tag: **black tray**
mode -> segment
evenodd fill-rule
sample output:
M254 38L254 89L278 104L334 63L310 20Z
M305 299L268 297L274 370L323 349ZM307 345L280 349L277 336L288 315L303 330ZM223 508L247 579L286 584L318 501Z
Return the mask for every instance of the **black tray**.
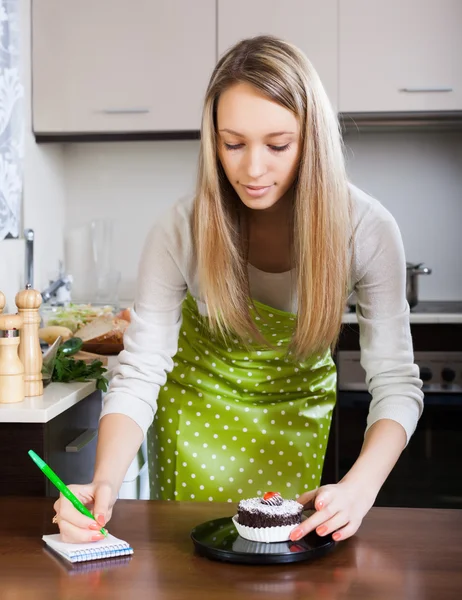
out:
M246 540L240 536L232 522L232 517L225 517L200 524L191 531L192 540L198 553L211 559L228 562L254 564L267 564L286 563L310 560L321 557L335 547L336 543L332 540L331 536L320 537L314 531L296 542L289 541L272 543L257 542Z

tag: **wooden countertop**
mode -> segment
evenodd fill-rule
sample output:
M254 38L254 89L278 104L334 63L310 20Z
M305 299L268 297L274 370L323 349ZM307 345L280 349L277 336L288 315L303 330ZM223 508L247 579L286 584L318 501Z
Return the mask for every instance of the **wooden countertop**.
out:
M87 572L83 563L73 568L48 553L41 540L42 534L57 532L51 521L53 513L52 499L0 498L0 599L5 600L51 600L58 598L69 600L103 599L140 600L147 598L186 600L270 599L375 600L459 600L462 596L462 511L449 510L374 508L367 516L358 534L350 540L339 543L331 553L315 561L269 566L248 566L211 561L196 554L189 535L195 525L212 518L231 515L233 506L229 504L132 501L118 501L109 529L113 534L132 543L135 555L120 560L121 564L113 567L103 561Z

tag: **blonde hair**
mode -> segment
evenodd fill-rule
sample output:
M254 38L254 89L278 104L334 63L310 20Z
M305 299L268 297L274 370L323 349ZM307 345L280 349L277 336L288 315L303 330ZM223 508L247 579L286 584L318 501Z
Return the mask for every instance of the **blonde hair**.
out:
M222 56L214 70L206 93L202 121L198 179L193 215L193 225L200 289L208 308L210 323L213 329L225 335L234 332L242 338L252 335L261 339L249 309L250 296L245 238L240 217L242 203L227 179L218 157L217 147L216 116L218 99L225 90L239 82L251 84L266 96L294 113L299 118L301 134L301 155L298 172L294 184L293 226L293 253L297 282L298 315L290 349L300 360L315 352L322 352L335 344L338 337L347 296L349 270L349 243L351 234L349 193L338 121L316 72L304 54L291 44L271 36L259 36L239 42Z

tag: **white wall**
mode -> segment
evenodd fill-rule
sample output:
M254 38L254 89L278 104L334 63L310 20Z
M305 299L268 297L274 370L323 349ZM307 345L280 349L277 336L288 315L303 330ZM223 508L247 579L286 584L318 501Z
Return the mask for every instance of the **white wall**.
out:
M420 298L438 300L462 299L461 242L462 218L462 133L382 132L346 134L348 172L354 183L376 197L395 215L402 232L408 261L424 262L434 270L432 276L420 278ZM182 195L193 192L199 143L192 142L160 142L73 144L65 147L65 161L67 204L67 227L86 222L93 218L114 217L116 230L115 260L122 273L122 298L132 300L137 265L142 244L150 226L172 202Z
M25 90L25 105L24 180L23 227L32 228L35 232L35 276L34 287L42 289L48 284L48 278L57 274L59 259L63 257L63 242L62 238L65 216L65 199L63 150L61 145L40 146L36 144L32 131L31 119L30 50L30 0L20 0L22 29L22 77ZM7 307L9 311L16 312L14 301L15 295L24 284L24 257L25 243L23 239L5 240L0 242L0 288L7 296Z
M133 300L139 256L147 234L152 225L173 202L185 195L194 193L199 145L198 141L177 141L173 142L137 142L69 144L64 147L67 198L66 217L66 233L94 219L107 218L114 219L114 263L122 274L120 299ZM79 255L66 256L68 268L72 273L72 265L78 263ZM80 282L76 281L76 288L80 288Z
M348 133L345 138L347 163L350 176L356 185L380 200L395 217L401 230L407 258L410 262L423 262L432 269L432 275L419 277L419 299L448 300L462 300L462 131L454 132L408 132Z

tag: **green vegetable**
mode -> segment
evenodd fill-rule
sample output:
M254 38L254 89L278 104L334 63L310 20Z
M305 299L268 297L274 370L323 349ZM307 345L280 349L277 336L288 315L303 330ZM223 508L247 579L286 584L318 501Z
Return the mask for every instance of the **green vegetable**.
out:
M89 305L70 304L68 307L60 307L56 309L47 321L46 325L54 325L67 327L74 333L83 326L99 316L114 314L114 309L110 306L96 307Z
M71 356L75 354L80 351L83 345L83 340L77 337L73 337L64 342L60 347L60 350L64 355Z
M91 363L87 364L82 360L76 360L71 356L66 355L61 348L58 349L51 381L68 383L74 381L85 381L96 380L96 388L105 392L108 386L108 381L103 374L108 371L103 365L101 361L95 360Z

